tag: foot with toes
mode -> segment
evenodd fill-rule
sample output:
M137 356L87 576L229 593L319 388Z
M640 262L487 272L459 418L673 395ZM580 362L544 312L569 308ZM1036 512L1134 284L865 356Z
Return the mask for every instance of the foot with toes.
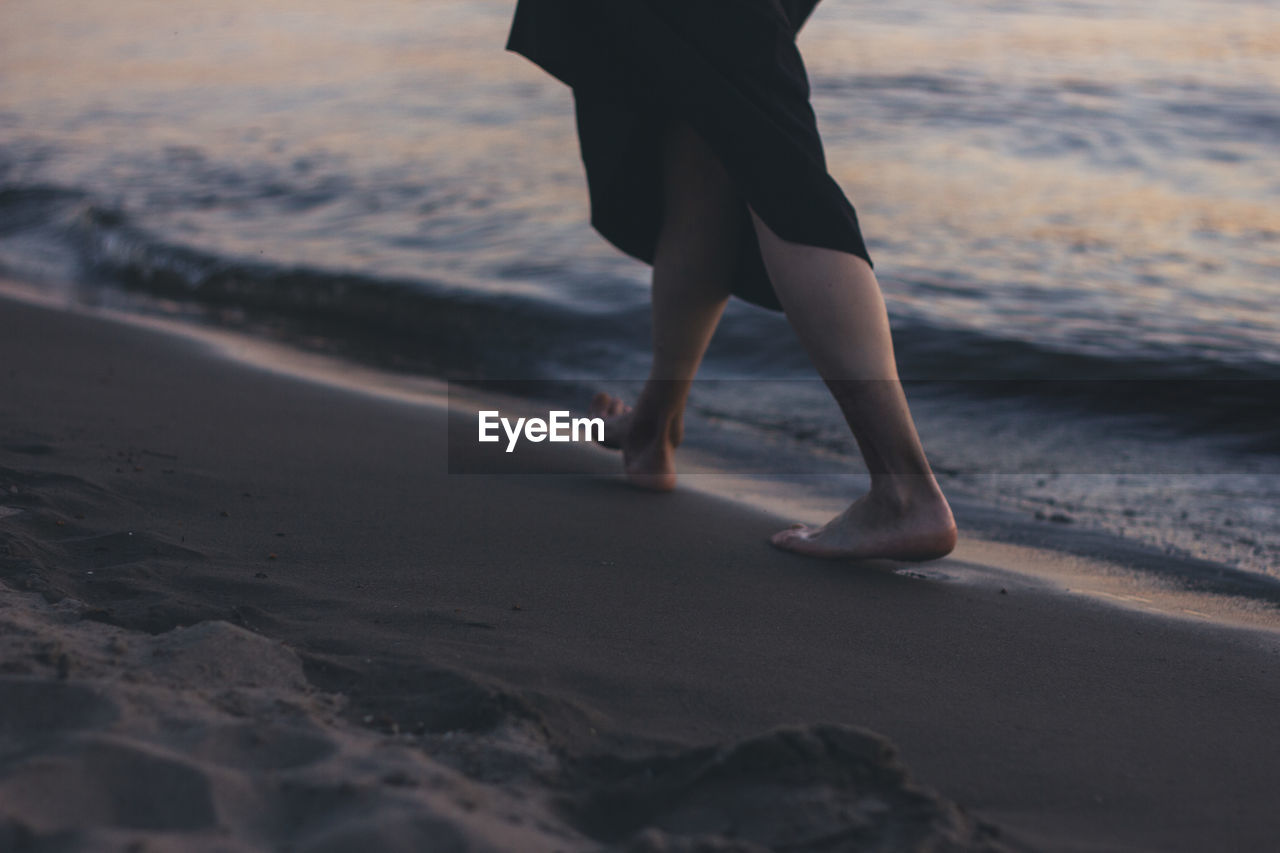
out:
M828 558L924 561L944 557L957 546L957 529L951 510L932 477L924 481L914 477L904 489L900 484L875 487L828 524L817 527L798 524L773 536L771 542L776 547L808 556ZM593 398L589 414L604 419L602 446L623 451L624 472L630 484L647 491L670 492L676 485L674 453L681 440L681 418L651 413L641 404L633 408L616 397L602 392Z
M617 397L602 392L595 395L590 407L590 415L604 419L603 447L622 450L625 476L632 486L650 491L667 492L674 489L676 482L674 452L680 441L680 420L678 416L670 417L656 416L627 405Z
M944 557L954 549L957 542L957 529L950 508L935 486L914 499L886 499L874 490L856 501L835 519L820 528L797 524L774 535L770 542L777 547L808 556L830 558L923 561Z

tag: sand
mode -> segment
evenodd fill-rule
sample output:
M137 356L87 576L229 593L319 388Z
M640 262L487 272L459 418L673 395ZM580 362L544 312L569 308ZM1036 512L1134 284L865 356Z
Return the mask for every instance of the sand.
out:
M407 380L356 391L352 373L324 383L241 362L205 342L103 317L4 300L0 315L0 849L201 849L682 850L839 849L1266 850L1280 834L1274 795L1280 788L1280 634L1132 608L1068 592L1048 578L1059 553L965 540L955 556L902 574L893 565L814 562L768 548L766 536L788 520L687 489L656 497L623 487L608 453L562 445L544 447L560 474L449 474L445 438L452 415Z

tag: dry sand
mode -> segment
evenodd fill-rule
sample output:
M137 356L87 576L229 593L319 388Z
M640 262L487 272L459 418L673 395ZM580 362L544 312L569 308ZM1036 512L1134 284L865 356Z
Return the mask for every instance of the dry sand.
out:
M846 849L1269 850L1280 833L1280 641L1276 634L1135 611L1065 592L1043 577L1055 555L965 542L958 554L911 575L889 566L813 562L768 548L780 518L687 490L660 497L628 491L613 475L614 459L595 451L547 447L563 476L446 474L447 411L400 394L366 394L243 365L196 341L94 316L0 301L0 617L0 849L151 849L842 850ZM1009 572L1010 552L1032 572Z

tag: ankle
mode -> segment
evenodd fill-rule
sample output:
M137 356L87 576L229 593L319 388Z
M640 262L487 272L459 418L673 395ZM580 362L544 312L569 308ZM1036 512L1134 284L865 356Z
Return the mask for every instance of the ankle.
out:
M946 516L950 517L950 508L934 477L930 474L922 475L885 475L873 476L870 491L877 503L898 514L905 514L922 511L945 511Z
M678 446L682 437L682 413L678 411L661 410L655 411L646 411L637 406L630 426L629 439L632 443L639 445L649 445L664 442L673 447Z

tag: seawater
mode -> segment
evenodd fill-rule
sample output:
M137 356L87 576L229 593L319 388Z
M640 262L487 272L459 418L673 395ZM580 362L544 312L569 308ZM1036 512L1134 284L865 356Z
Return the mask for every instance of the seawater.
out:
M948 488L1030 515L1059 516L1250 572L1280 578L1280 489L1274 384L1280 376L1280 9L1270 2L1025 2L824 0L800 36L831 169L858 208L892 316L900 363L927 447ZM80 300L231 325L396 369L469 380L557 380L567 396L627 384L646 372L648 271L591 232L568 90L520 57L502 51L514 3L477 0L345 3L301 0L86 4L69 0L11 0L0 7L0 271ZM811 465L859 470L855 449L781 316L736 303L727 313L692 404L697 440L762 476L800 476Z

